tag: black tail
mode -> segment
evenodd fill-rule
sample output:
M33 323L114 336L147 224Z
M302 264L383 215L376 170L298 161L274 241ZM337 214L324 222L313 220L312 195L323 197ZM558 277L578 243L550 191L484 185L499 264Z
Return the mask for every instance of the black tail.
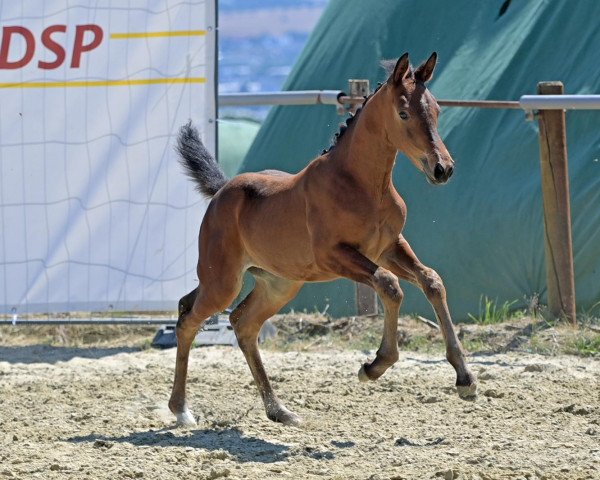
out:
M191 122L181 127L176 148L181 157L180 162L184 168L186 173L196 184L197 190L203 195L207 197L213 197L228 180L216 161L207 150L201 141L197 130Z

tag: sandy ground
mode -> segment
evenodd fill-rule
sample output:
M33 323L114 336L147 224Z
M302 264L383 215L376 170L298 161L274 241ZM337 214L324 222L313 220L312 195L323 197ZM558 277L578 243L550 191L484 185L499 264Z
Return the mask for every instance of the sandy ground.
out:
M227 347L196 348L192 353L189 389L193 412L200 417L197 430L173 429L174 419L166 407L172 380L175 351L27 346L1 346L0 351L0 478L88 479L148 478L152 479L279 478L384 479L600 479L600 360L566 356L546 357L516 353L473 356L470 363L480 379L480 396L474 403L459 400L453 387L454 371L439 355L403 352L399 362L376 383L360 384L355 376L361 363L374 352L330 351L326 353L264 352L266 365L280 398L306 421L303 428L284 427L267 420L248 369L239 350Z

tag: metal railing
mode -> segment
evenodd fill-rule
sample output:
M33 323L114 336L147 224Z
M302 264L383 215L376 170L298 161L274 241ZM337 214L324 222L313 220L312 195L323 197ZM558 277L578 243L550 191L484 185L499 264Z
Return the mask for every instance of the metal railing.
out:
M15 316L8 318L0 318L0 325L11 325L15 326L36 325L108 325L136 325L140 326L165 325L173 325L177 323L177 317L147 318L145 312L144 315L127 317L97 317L91 316L88 318L79 317L75 318L71 317L60 317L50 318L50 316L43 318L36 316L32 318L22 318Z
M240 93L220 94L218 97L218 106L247 106L270 105L313 105L317 104L336 105L342 104L340 97L345 96L344 92L336 90L307 90L305 91L270 92L250 93Z
M363 103L364 97L349 96L343 90L304 90L302 91L295 91L222 94L218 95L218 106L225 106L291 105L315 105L322 104L327 105L344 106ZM600 110L600 95L522 95L518 101L478 100L449 100L441 99L437 101L440 106L455 107L505 109L521 109L526 111L545 110Z
M600 95L561 95L551 94L545 95L527 95L521 96L518 103L520 108L533 111L536 110L600 110ZM546 83L554 83L552 82L543 82Z

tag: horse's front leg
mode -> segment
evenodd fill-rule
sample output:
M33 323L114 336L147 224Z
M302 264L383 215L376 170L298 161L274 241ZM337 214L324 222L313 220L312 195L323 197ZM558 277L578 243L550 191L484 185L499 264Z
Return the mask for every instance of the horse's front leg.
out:
M414 284L423 291L435 311L446 345L446 358L456 371L457 377L456 384L460 398L469 399L476 397L476 378L470 371L466 363L464 352L454 329L447 304L445 287L439 275L432 269L422 264L415 255L407 241L400 235L397 242L381 256L380 263L385 266L397 276Z
M397 329L398 315L403 296L397 277L390 271L377 265L351 246L340 245L332 251L328 251L325 258L319 262L328 270L346 278L369 285L376 291L382 302L385 312L384 331L381 343L374 360L370 363L365 363L361 368L358 375L361 381L376 380L393 364L398 360Z

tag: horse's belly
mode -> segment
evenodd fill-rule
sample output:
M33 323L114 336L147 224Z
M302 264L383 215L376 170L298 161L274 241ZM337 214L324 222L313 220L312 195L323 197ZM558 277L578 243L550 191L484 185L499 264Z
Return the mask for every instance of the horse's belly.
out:
M245 218L241 219L242 237L244 246L251 263L272 273L293 280L300 280L309 281L316 275L317 271L314 260L304 213L302 209L289 204L286 209L281 205L266 205L262 208L258 206L254 211L246 213Z

